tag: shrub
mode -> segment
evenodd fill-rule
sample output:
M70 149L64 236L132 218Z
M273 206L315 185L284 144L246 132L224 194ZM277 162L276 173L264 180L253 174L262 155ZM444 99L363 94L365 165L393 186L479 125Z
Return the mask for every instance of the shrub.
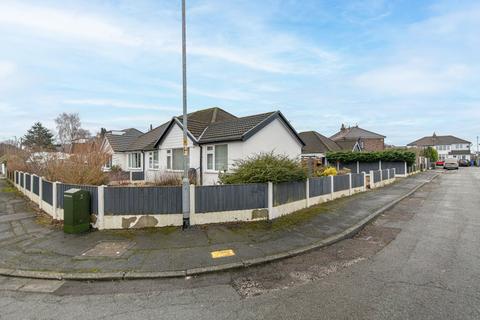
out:
M416 156L415 152L410 151L398 150L386 150L388 151L372 152L333 152L327 153L327 158L329 162L336 162L349 163L358 161L361 162L392 161L406 161L408 165L413 165L416 161Z
M435 162L439 160L438 152L437 150L431 147L429 147L423 150L423 155L424 157L429 159L431 162Z
M338 174L336 168L332 167L323 167L315 173L315 176L335 176Z
M259 183L271 182L275 183L291 181L298 181L305 180L307 177L306 171L299 161L294 160L282 155L275 155L272 153L261 153L243 160L239 160L235 162L233 172L220 174L219 180L223 184Z

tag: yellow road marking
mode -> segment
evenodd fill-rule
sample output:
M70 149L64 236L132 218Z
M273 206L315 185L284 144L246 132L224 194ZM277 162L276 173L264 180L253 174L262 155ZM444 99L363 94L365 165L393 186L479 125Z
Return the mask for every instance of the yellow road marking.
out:
M226 257L234 256L235 254L235 252L231 249L225 249L227 250L223 250L215 251L211 252L211 255L213 259L221 258Z

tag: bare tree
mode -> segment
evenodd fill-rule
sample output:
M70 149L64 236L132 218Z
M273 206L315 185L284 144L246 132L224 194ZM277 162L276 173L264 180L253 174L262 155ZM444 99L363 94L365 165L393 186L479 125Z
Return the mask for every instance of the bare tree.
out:
M88 138L92 136L89 131L81 128L81 123L80 118L78 113L73 113L69 114L65 113L61 113L55 120L56 126L58 133L58 138L63 147L68 144L71 144L73 140L81 138Z

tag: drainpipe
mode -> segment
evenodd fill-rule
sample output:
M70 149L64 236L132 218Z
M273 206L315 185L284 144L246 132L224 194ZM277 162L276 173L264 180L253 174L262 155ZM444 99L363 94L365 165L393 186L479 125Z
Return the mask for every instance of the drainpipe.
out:
M199 145L200 149L200 179L199 178L200 185L203 185L203 146L201 145Z

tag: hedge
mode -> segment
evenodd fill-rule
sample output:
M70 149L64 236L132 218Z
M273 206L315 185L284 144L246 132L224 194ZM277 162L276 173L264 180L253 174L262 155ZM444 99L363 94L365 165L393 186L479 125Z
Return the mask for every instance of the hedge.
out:
M388 150L389 151L371 152L333 152L327 153L327 158L329 162L340 162L345 163L358 162L372 162L385 161L392 162L401 161L401 162L405 161L409 165L413 165L416 161L416 154L410 151Z

